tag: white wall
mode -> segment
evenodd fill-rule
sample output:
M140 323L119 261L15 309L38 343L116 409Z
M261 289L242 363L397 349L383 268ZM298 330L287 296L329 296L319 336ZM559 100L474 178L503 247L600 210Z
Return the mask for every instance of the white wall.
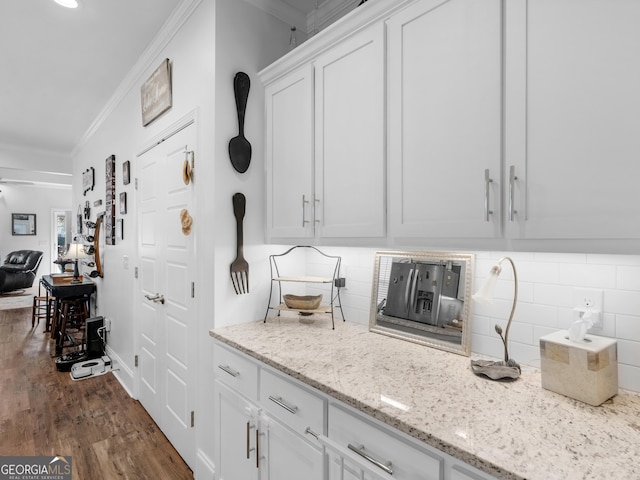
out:
M181 118L195 111L198 142L196 150L194 224L194 232L198 258L196 277L196 310L198 314L198 403L196 411L198 456L195 474L205 476L212 466L214 438L211 403L213 382L212 366L212 343L208 330L218 325L254 320L265 313L268 291L268 253L275 248L263 245L263 200L264 164L262 156L263 142L263 92L256 73L288 50L289 26L251 4L236 0L203 0L167 45L148 61L148 68L123 96L102 124L74 154L74 205L89 200L105 199L105 159L112 154L116 155L116 199L123 190L128 194L128 214L115 216L124 219L125 239L104 248L105 276L98 280L97 313L110 319L112 325L108 348L117 362L117 376L126 388L135 395L135 369L134 365L136 322L133 296L138 288L134 275L137 258L136 212L134 182L124 187L121 176L122 162L131 161L132 179L137 171L136 154L154 138ZM165 57L172 61L173 107L147 127L141 127L139 87ZM228 140L237 134L237 121L232 77L241 70L249 74L252 82L246 116L245 134L253 146L253 161L247 173L240 175L231 166L228 153ZM245 220L245 255L250 264L250 294L235 295L229 276L229 266L235 256L236 232L230 197L239 190L247 195L247 210ZM91 166L96 169L96 187L85 198L81 193L81 172ZM124 256L129 258L129 269L124 268Z
M10 252L23 249L43 251L43 258L37 273L38 278L42 275L51 273L52 225L52 210L66 210L70 208L71 200L71 190L64 188L52 188L40 186L24 186L2 185L0 189L0 258L3 259ZM36 213L36 236L13 236L11 228L11 213Z
M618 339L619 384L621 388L640 392L640 255L622 255L475 251L474 291L481 285L493 265L504 255L512 257L516 265L519 282L519 299L509 337L509 354L520 363L540 367L539 337L555 331L567 329L576 318L573 309L573 292L575 288L603 289L604 295L604 322L602 330L590 333ZM327 253L341 255L348 287L341 292L346 320L368 326L375 250L367 248L333 248L322 248ZM472 353L499 358L503 351L502 343L493 328L496 323L505 326L511 307L513 288L511 267L503 263L503 269L497 285L495 303L491 306L472 305ZM421 250L413 246L410 250ZM309 269L317 268L310 264Z
M37 276L51 272L52 210L71 210L71 187L40 185L36 185L0 185L0 261L10 252L22 249L42 250L44 254ZM71 173L70 157L57 153L0 145L0 177L19 180L32 180L69 182L68 177ZM13 236L11 229L11 213L36 213L36 236ZM52 172L47 175L41 172Z

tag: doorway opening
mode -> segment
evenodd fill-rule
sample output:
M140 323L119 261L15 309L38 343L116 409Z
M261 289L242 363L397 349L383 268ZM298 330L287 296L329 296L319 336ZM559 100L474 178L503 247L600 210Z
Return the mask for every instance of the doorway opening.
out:
M63 258L67 251L72 240L72 231L71 233L72 218L70 210L53 210L52 229L52 239L51 243L52 247L51 256L51 271L54 272L63 271L63 265L60 265L53 263L56 259Z

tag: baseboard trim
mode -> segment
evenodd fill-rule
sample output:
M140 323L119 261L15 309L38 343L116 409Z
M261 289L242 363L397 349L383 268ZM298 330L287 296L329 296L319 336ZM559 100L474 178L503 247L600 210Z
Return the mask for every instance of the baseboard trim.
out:
M112 360L112 371L114 376L119 382L132 399L137 399L136 395L133 393L134 377L134 372L130 369L127 366L117 354L107 344L105 352Z
M215 476L215 466L213 462L202 450L198 449L196 457L196 469L194 475L195 480L213 480Z

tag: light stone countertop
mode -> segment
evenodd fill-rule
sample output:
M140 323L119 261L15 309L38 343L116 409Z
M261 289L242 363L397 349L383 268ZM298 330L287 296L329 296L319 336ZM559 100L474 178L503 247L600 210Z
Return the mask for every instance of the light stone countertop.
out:
M311 323L300 323L297 318L282 317L210 330L211 336L417 439L494 476L507 479L558 480L596 479L623 480L640 478L640 395L623 391L600 407L594 407L542 389L539 370L525 369L516 382L503 383L476 376L470 371L470 358L370 332L364 327L336 320L336 329L332 331L330 320L321 319Z

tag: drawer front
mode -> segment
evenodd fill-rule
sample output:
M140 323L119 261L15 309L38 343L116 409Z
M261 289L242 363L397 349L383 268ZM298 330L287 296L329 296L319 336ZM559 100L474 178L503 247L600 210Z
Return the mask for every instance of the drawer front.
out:
M257 400L258 386L258 365L249 359L216 343L214 350L214 368L216 378L245 396L250 399Z
M428 451L420 449L411 443L402 439L381 427L365 420L356 414L331 404L328 411L328 437L347 451L355 453L369 464L371 473L380 474L375 476L365 473L365 478L392 478L400 480L439 480L443 478L444 458ZM347 458L344 460L345 478L360 478L358 466ZM330 473L341 468L330 455ZM384 466L392 470L392 477L384 474Z
M324 422L325 400L291 381L267 370L262 370L260 385L260 405L268 412L299 433L304 434L307 427L320 434L324 433Z

